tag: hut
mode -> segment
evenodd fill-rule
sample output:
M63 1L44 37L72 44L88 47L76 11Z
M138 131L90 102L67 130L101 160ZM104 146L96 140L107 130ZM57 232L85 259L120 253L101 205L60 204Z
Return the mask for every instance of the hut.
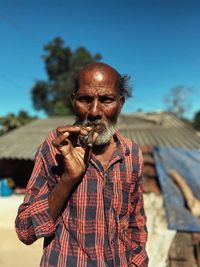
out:
M200 150L200 138L196 132L188 125L179 119L174 115L170 113L157 112L147 113L139 112L137 113L120 115L117 127L124 136L133 140L141 146L143 152L144 164L144 192L149 193L153 192L157 195L162 197L162 190L159 183L158 174L156 170L153 150L154 146L177 147L185 149L191 149ZM49 131L61 125L73 124L73 117L51 117L46 119L38 119L24 126L10 132L0 137L0 177L12 177L17 187L25 188L31 173L33 167L35 154L39 146ZM175 267L185 267L200 266L200 237L198 233L190 233L177 231L172 242L168 252L168 266Z

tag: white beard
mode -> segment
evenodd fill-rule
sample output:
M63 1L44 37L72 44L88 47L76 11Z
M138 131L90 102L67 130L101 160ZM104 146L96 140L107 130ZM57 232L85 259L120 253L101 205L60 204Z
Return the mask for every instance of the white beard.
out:
M104 131L101 132L103 133L99 133L94 143L94 145L98 146L100 145L104 145L108 143L111 139L113 136L115 132L115 129L113 125L111 125L107 124L107 126Z
M100 125L99 129L97 131L98 135L93 145L97 146L106 145L110 141L113 136L115 132L115 129L114 124L111 124L105 121L97 120L93 122L90 122L86 120L84 121L77 120L75 124L77 125L81 125L81 126L85 125L90 126L94 126ZM83 136L81 136L80 139L84 142L85 137Z

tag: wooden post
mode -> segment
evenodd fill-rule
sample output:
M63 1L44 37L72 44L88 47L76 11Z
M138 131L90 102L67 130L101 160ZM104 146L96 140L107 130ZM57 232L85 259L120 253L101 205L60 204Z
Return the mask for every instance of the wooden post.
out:
M193 194L192 190L191 189L182 176L178 174L179 173L175 170L170 170L169 174L176 183L180 189L183 195L187 205L192 214L193 215L199 217L200 215L200 200L196 198Z

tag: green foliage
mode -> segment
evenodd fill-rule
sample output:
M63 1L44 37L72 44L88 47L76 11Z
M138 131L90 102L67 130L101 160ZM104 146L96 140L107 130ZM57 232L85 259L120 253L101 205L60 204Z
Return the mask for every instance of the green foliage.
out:
M5 117L1 117L0 120L0 128L1 126L0 135L1 135L19 127L28 123L37 118L35 117L31 117L26 111L20 110L22 111L19 111L18 115L16 115L13 113L8 113Z
M199 111L195 113L193 121L193 127L198 131L200 131L200 111Z
M76 73L85 65L92 62L101 60L101 55L97 53L93 56L86 48L80 47L73 51L68 47L64 46L64 42L61 38L57 37L44 46L45 55L43 56L45 67L48 77L48 81L37 81L33 87L31 91L33 105L36 110L44 110L46 114L50 116L61 115L68 115L72 113L72 108L71 103L69 97L73 89L73 84L72 80Z

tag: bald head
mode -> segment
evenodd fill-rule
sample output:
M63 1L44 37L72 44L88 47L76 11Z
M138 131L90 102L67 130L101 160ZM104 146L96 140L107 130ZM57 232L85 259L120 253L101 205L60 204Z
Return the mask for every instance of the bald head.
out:
M97 87L103 87L108 86L112 88L115 88L120 96L128 97L131 96L131 89L129 85L128 84L129 77L126 75L122 76L112 67L107 64L99 62L95 62L87 65L83 67L79 73L78 77L76 78L74 92L73 94L76 94L81 84L85 84L85 85Z
M95 62L97 63L92 63L86 66L80 71L79 76L79 81L80 85L83 84L92 86L97 87L110 87L118 89L119 80L120 76L117 71L108 65L104 63L99 63Z

